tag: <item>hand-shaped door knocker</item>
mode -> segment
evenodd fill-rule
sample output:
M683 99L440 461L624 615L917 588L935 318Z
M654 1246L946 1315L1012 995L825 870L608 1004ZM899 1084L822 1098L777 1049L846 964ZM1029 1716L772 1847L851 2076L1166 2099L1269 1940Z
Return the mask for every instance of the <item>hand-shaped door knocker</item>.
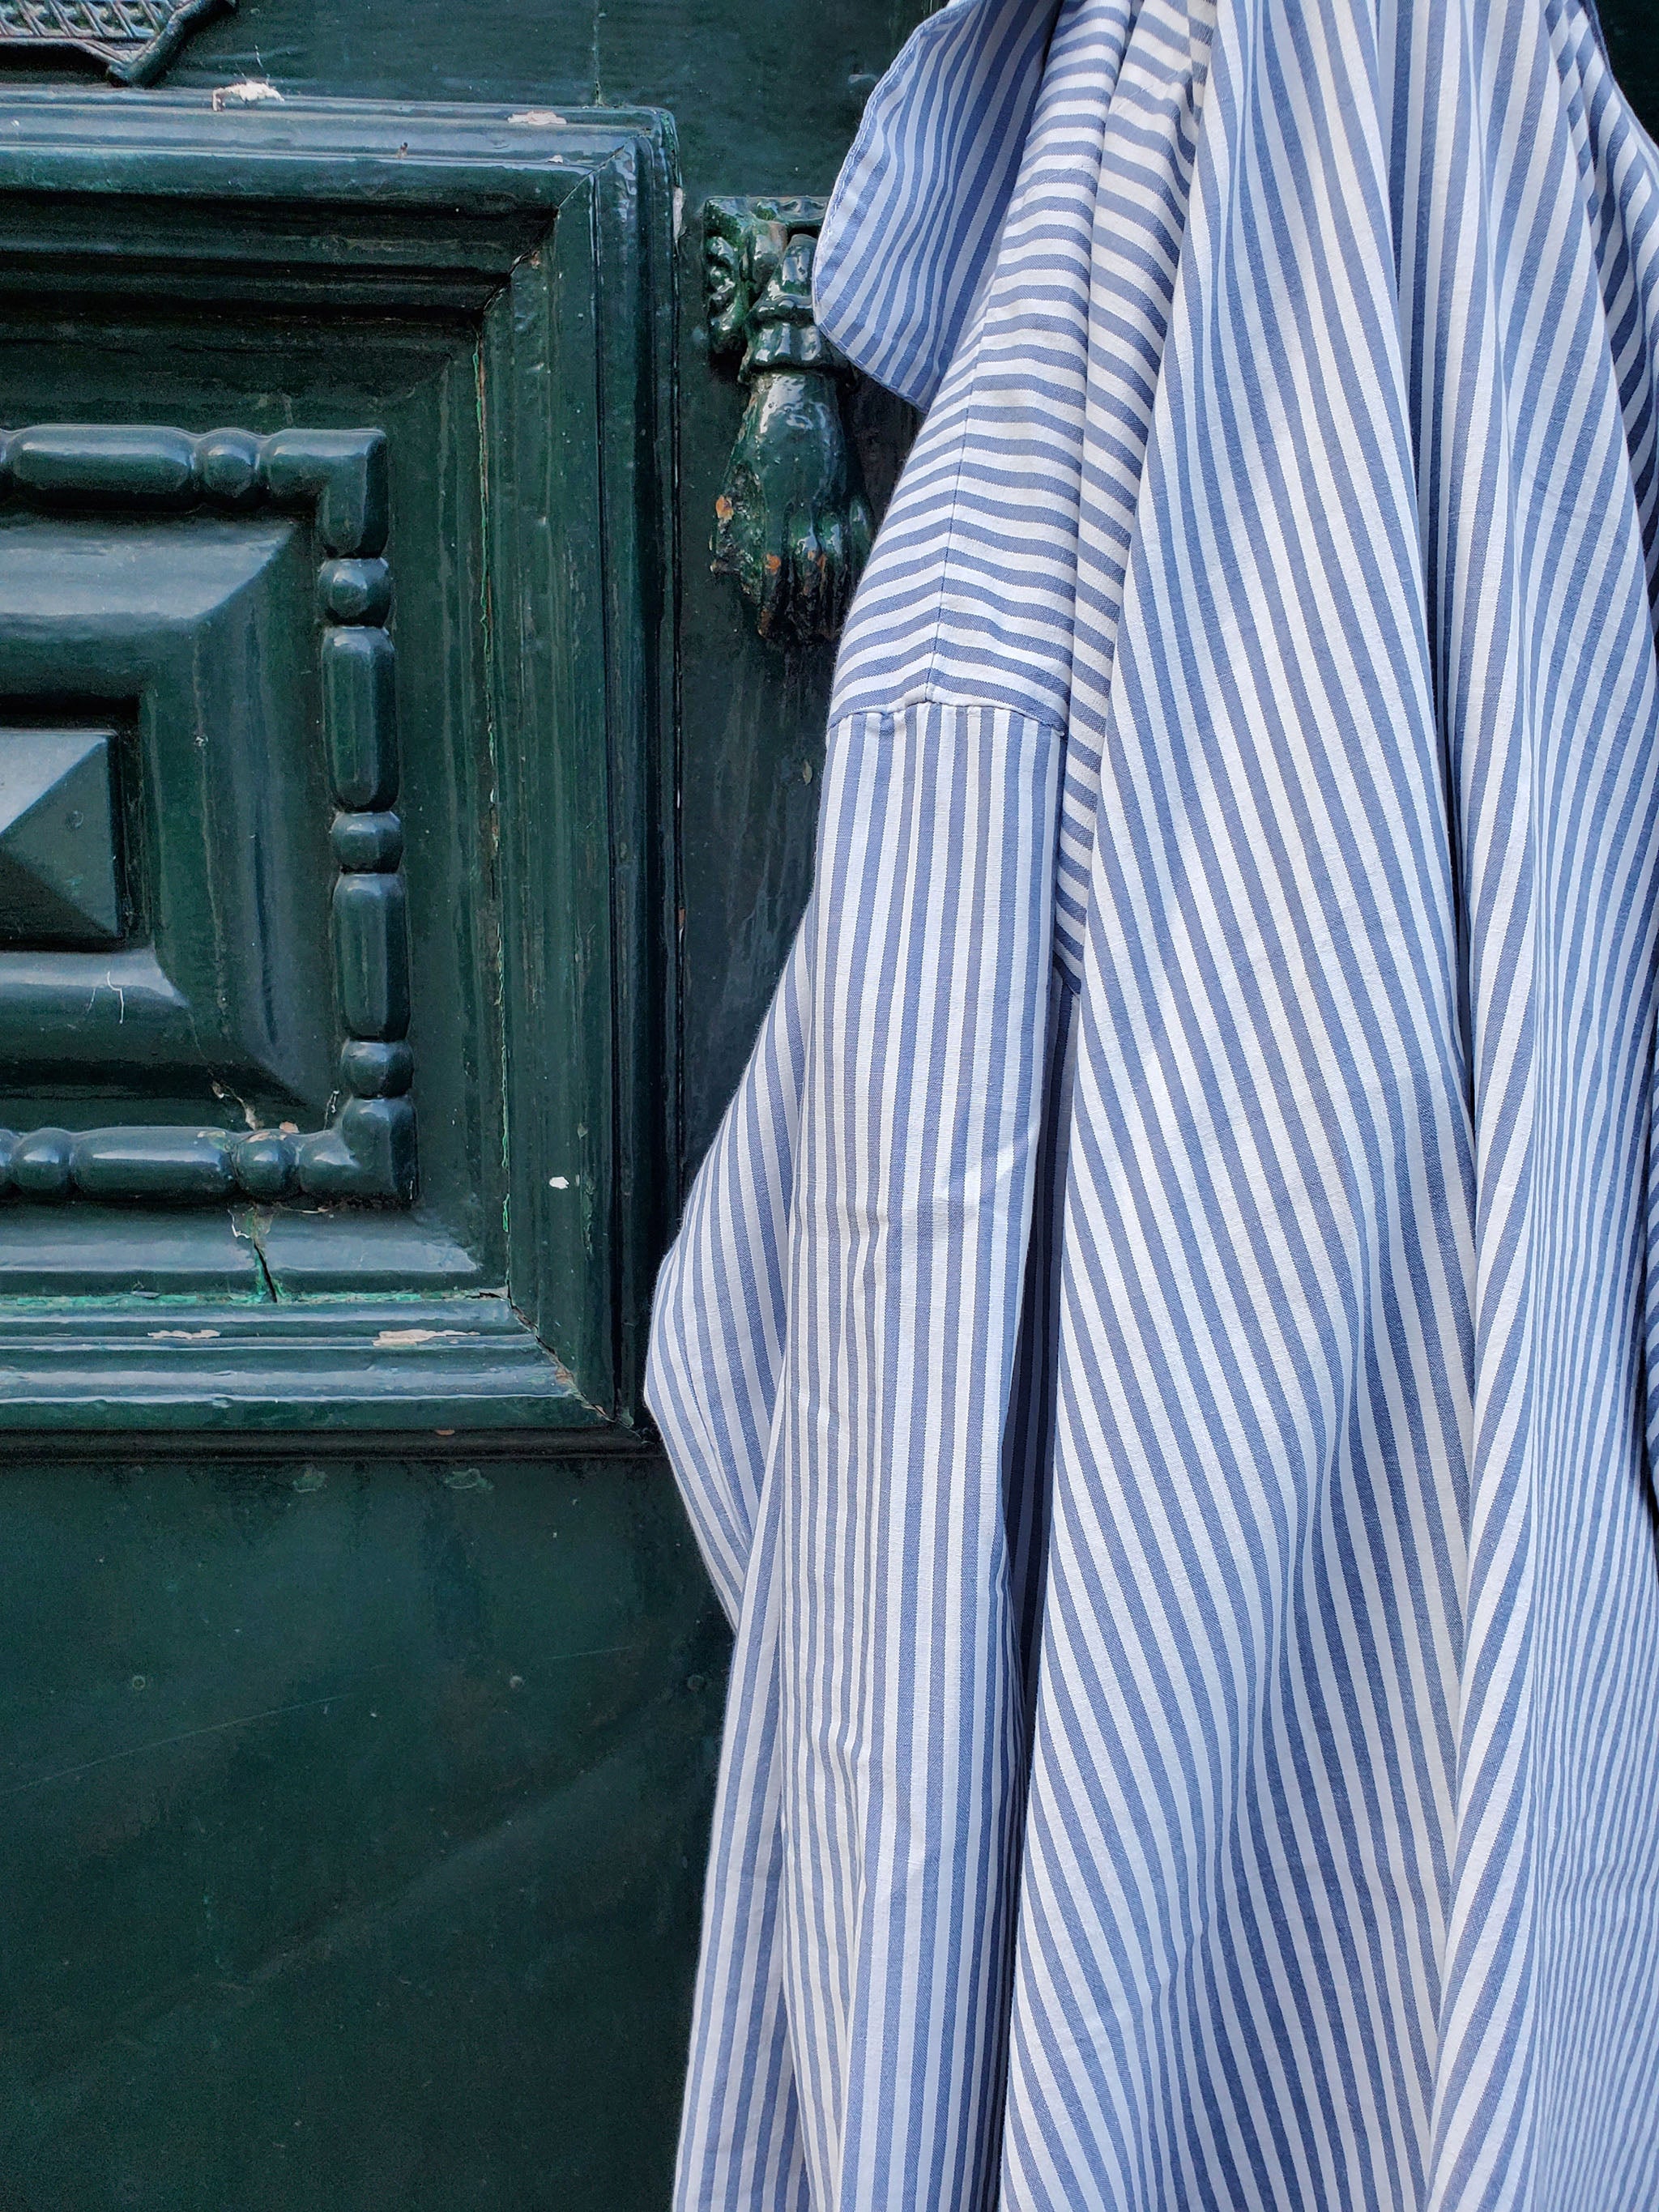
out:
M740 377L748 388L747 405L718 501L712 549L715 572L733 575L756 610L760 635L788 645L836 638L868 556L872 532L871 510L842 412L842 386L851 372L845 357L815 324L811 300L812 264L825 204L819 199L711 199L704 210L705 283L711 347L717 353L742 353Z

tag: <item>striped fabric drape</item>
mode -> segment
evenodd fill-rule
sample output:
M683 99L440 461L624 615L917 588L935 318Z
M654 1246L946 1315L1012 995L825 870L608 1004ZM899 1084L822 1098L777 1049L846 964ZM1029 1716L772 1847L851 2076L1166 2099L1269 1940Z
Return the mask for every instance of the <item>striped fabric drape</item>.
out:
M928 410L847 630L832 708L814 896L775 1001L659 1285L649 1391L735 1638L676 2197L682 2212L1650 2212L1659 2201L1659 1559L1649 1434L1659 1441L1659 1175L1650 1176L1659 801L1655 633L1659 159L1614 86L1587 0L959 0L925 24L872 100L822 242L820 313L855 361Z

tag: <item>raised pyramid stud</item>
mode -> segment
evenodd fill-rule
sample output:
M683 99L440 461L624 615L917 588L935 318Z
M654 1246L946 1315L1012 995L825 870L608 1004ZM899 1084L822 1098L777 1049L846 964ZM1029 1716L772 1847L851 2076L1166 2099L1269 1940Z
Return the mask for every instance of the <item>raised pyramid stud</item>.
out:
M121 933L112 802L112 732L0 729L0 944L93 947L116 942Z

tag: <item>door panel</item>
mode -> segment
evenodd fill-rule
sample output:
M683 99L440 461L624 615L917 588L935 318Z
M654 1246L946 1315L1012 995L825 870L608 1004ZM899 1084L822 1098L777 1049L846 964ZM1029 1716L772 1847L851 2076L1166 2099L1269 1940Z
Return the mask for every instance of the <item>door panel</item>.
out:
M127 1400L189 1425L377 1423L387 1352L420 1352L421 1382L392 1399L463 1398L471 1426L566 1427L635 1413L646 1267L672 1204L676 1097L670 915L667 146L658 124L321 100L226 114L199 96L161 96L136 107L19 94L0 151L0 368L11 430L0 445L0 790L17 787L19 823L0 832L0 1107L14 1135L0 1140L0 1358L11 1370L2 1419L104 1424L106 1369ZM234 1361L184 1361L179 1332L76 1316L73 1373L43 1350L36 1317L3 1301L51 1291L75 1270L88 1297L234 1295L268 1313L196 1314L191 1342L236 1341ZM302 1377L282 1308L318 1297L356 1356ZM422 1299L399 1330L350 1296Z
M0 2207L648 2212L667 2202L726 1644L662 1461L636 1423L641 1322L651 1266L746 1048L806 887L830 651L768 646L708 560L708 530L744 395L705 355L700 211L708 195L825 191L871 82L927 0L244 0L204 20L158 93L105 89L96 64L0 55L0 425L76 433L10 448L0 518L0 1123L97 1141L24 1168L76 1194L0 1199ZM351 1096L412 1106L413 1196L288 1193L283 1147L322 1136ZM267 441L368 433L383 441L386 544L328 544L327 490L272 481ZM403 880L409 1032L355 1002L397 964L360 917L337 944L337 883ZM327 562L384 558L392 588L386 622L339 621L313 597ZM103 477L86 433L138 432L150 499ZM235 498L195 441L228 428L254 471ZM891 476L892 422L863 396L866 478Z

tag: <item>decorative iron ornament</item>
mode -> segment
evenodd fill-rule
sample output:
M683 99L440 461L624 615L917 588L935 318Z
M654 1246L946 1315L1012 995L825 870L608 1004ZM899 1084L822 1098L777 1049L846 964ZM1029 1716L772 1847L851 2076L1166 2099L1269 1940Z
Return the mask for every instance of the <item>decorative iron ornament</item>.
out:
M166 71L192 33L212 15L236 7L237 0L0 0L0 53L76 51L104 63L112 82L131 86L152 85Z

